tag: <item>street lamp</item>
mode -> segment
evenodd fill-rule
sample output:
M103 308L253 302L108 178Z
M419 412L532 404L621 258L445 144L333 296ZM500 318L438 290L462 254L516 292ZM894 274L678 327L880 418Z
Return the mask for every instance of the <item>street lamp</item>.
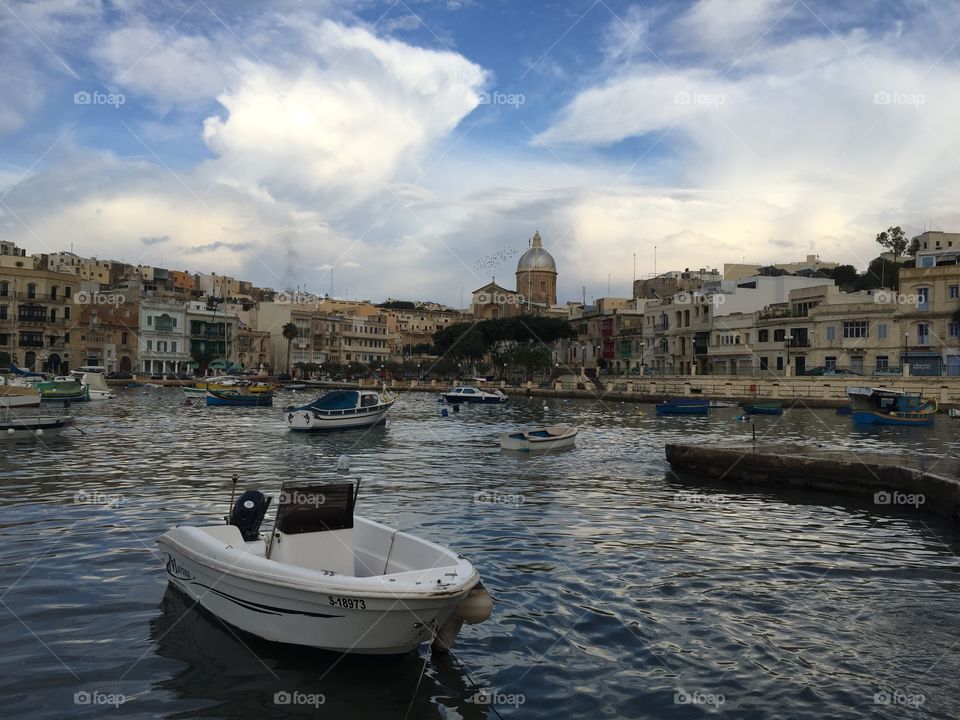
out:
M786 368L785 373L788 377L790 374L790 348L793 338L791 334L787 334L785 337L786 359Z
M421 363L417 363L417 384L419 387L421 380Z

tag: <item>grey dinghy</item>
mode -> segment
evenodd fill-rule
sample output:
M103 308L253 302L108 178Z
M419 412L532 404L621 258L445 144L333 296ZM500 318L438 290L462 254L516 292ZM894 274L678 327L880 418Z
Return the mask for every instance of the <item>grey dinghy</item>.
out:
M271 500L258 491L245 491L234 507L227 525L179 526L158 538L170 582L223 621L263 639L347 653L370 654L403 654L432 639L434 650L450 649L464 622L474 624L486 620L492 612L492 602L472 564L447 548L354 514L355 488L351 483L283 487L274 530L269 536L259 530Z

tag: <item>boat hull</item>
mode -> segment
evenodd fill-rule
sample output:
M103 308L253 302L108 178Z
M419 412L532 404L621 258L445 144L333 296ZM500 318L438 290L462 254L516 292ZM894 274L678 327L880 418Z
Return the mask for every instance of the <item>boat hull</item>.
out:
M206 391L206 405L211 406L254 407L268 407L272 406L273 400L273 395L265 393L248 395L228 395L210 391Z
M0 441L6 440L10 441L36 439L44 439L57 437L73 423L73 419L70 415L61 417L19 418L0 419Z
M41 396L35 392L31 394L0 395L0 408L17 408L38 407L41 403Z
M913 426L929 426L934 424L935 413L915 413L900 415L893 415L875 411L857 410L852 412L852 420L854 424L865 425Z
M709 406L705 405L684 406L680 405L664 405L660 404L656 406L656 415L709 415Z
M356 413L348 415L342 414L336 415L303 409L292 410L287 412L288 429L294 432L325 432L366 428L385 422L389 406L372 409L359 409Z
M764 415L778 415L783 414L784 410L781 406L748 405L747 405L742 405L743 409L747 414Z
M506 402L506 398L500 398L496 396L482 397L474 397L463 395L458 395L444 394L443 397L446 402L450 404L498 404Z
M562 427L552 427L541 430L521 431L500 434L500 449L527 452L550 451L574 447L578 432L576 428ZM537 436L538 432L546 433L548 436Z
M480 580L474 568L464 561L456 566L462 578L454 585L437 589L437 578L453 568L447 567L413 572L423 582L401 581L387 584L382 577L357 578L324 571L309 572L263 558L264 540L247 543L228 540L203 539L199 528L179 527L166 533L158 539L168 581L222 621L265 640L344 653L387 655L404 654L431 640Z

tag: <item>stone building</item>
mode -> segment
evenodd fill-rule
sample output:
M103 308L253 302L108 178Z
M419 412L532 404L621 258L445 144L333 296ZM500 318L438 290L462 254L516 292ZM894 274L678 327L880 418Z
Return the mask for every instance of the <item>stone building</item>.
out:
M542 240L538 230L531 239L529 248L519 258L516 270L516 290L511 290L497 285L494 278L492 282L472 292L471 314L478 320L485 320L529 314L539 315L550 314L557 304L557 270L555 261L551 254L542 247ZM561 315L566 315L566 308L562 308Z

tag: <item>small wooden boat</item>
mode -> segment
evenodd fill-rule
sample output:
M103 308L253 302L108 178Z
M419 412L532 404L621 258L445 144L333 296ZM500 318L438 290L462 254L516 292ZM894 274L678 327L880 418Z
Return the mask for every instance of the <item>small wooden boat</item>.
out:
M206 397L207 391L205 388L197 387L182 387L181 389L183 393L187 398L191 398L198 399Z
M355 486L351 483L317 485L283 484L272 533L259 532L271 500L255 489L244 492L233 507L227 525L177 526L157 539L169 582L223 622L266 640L345 653L395 655L407 653L432 640L434 651L449 651L463 625L484 622L492 612L492 601L472 564L452 550L354 514Z
M705 415L709 414L709 404L707 400L699 398L694 398L683 397L679 398L672 398L662 403L656 404L656 415Z
M250 393L243 389L234 389L229 391L209 390L206 391L206 405L211 406L261 407L268 407L272 406L273 400L273 393Z
M72 416L63 414L55 415L42 415L28 416L18 413L0 416L0 441L8 441L51 438L59 436L64 430L72 425L74 420Z
M279 386L284 390L299 391L306 390L307 386L306 382L291 382L287 383L283 383Z
M500 449L523 451L538 451L555 450L574 446L578 432L578 428L570 426L548 426L525 430L519 430L500 434Z
M473 386L459 386L443 394L442 397L447 403L456 404L468 403L475 404L494 404L506 402L508 400L508 396L498 389L493 392L485 391Z
M913 426L928 426L933 424L938 407L936 399L923 400L921 393L910 393L880 388L851 387L846 391L851 400L852 411L851 416L854 424Z
M293 432L318 432L369 427L385 421L385 416L395 401L390 395L373 390L335 390L326 393L312 402L298 407L291 406L286 408L288 427Z
M89 399L88 388L75 378L60 378L52 381L39 382L36 387L41 396L42 401L85 401Z
M41 394L34 388L9 385L0 385L0 408L22 408L39 406L41 402Z
M727 408L736 407L737 405L734 401L716 400L710 400L708 404L710 408Z
M760 403L743 403L741 406L746 413L751 414L755 414L778 415L784 412L783 407L781 402L764 402Z

